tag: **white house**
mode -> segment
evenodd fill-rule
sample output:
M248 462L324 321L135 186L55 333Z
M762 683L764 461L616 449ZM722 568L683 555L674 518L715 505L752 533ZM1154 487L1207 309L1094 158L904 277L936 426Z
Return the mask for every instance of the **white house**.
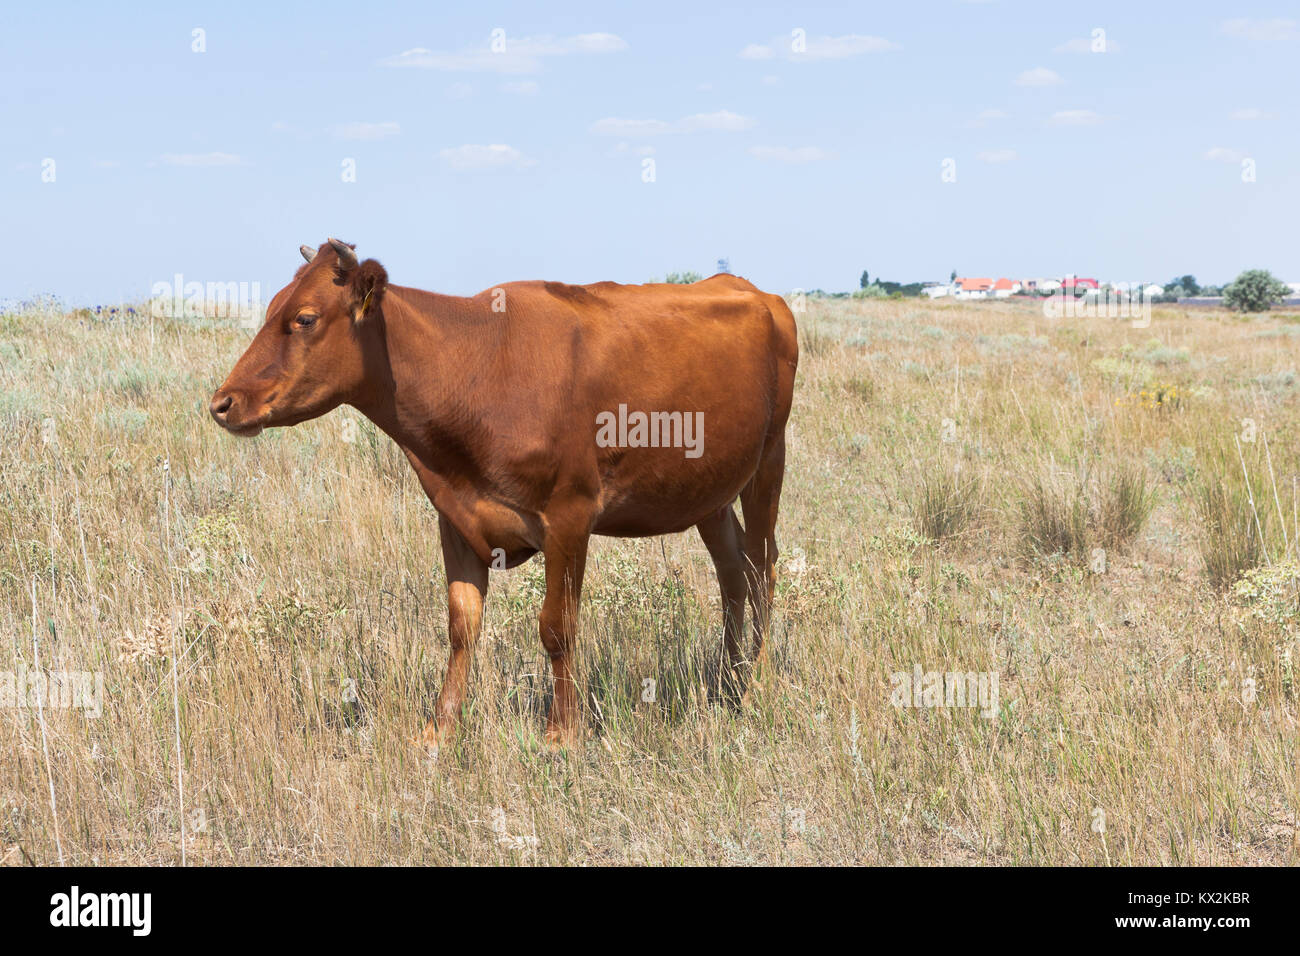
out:
M958 298L985 298L992 294L993 280L989 278L966 278L958 277L954 289L954 295Z

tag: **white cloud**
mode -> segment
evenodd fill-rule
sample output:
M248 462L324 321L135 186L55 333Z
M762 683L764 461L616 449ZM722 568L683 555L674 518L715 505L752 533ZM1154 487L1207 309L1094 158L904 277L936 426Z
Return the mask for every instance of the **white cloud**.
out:
M616 118L604 118L591 125L590 131L601 135L638 136L655 135L670 132L672 128L670 124L657 120L635 120Z
M1096 125L1102 121L1102 117L1093 110L1081 109L1065 110L1054 112L1048 120L1050 125L1059 126L1079 126Z
M1076 37L1054 48L1053 52L1060 53L1088 53L1091 49L1091 41L1086 38L1080 38Z
M1251 108L1238 109L1231 114L1233 120L1248 121L1266 120L1275 118L1274 114L1259 108Z
M380 60L379 65L387 67L425 69L452 72L493 72L507 74L533 73L539 71L544 58L580 54L598 54L618 52L627 49L627 43L617 35L605 33L589 33L564 38L547 35L514 39L507 35L502 49L494 51L490 45L458 51L434 51L420 46Z
M160 158L160 162L164 165L191 167L235 166L249 164L239 155L220 152L211 152L202 154L163 154Z
M976 158L984 163L997 164L1011 162L1018 158L1016 151L1012 149L998 149L978 153Z
M451 169L458 172L503 169L522 169L535 165L536 161L525 156L518 150L505 144L495 144L487 145L467 144L454 148L447 148L439 151L438 156Z
M558 56L576 53L603 53L620 52L628 48L626 41L614 34L602 33L588 33L566 38L557 38L545 36L506 41L507 50L523 50L527 55L542 56Z
M820 161L834 158L834 154L818 147L810 146L794 148L783 146L752 146L748 151L750 155L759 159L790 164L801 164Z
M1052 70L1044 67L1039 67L1022 72L1015 80L1016 85L1031 87L1043 87L1061 84L1063 81L1059 74Z
M753 119L725 110L715 112L690 115L672 123L654 119L642 120L615 118L604 118L592 124L590 132L602 135L615 135L630 138L634 138L671 133L685 133L701 131L720 131L735 132L751 128L756 124Z
M793 54L793 59L802 56L808 59L840 59L872 53L887 52L901 49L900 45L881 37L866 35L848 35L839 37L827 37L809 38L805 54Z
M608 152L608 156L615 156L625 155L629 153L639 156L646 156L653 155L655 151L653 146L646 145L635 147L630 146L628 142L620 142Z
M1235 18L1223 21L1221 25L1221 32L1226 35L1255 41L1288 40L1300 35L1297 31L1297 23L1294 19L1280 18L1265 19L1247 18Z
M751 128L755 124L753 119L724 110L712 113L702 114L695 114L678 121L677 128L684 132L689 132L705 130L712 130L734 132Z
M541 68L536 58L516 56L506 53L494 53L489 49L460 52L437 52L424 48L413 48L380 60L378 65L386 67L424 69L454 72L480 72L525 73L534 72Z
M1240 163L1244 155L1238 150L1222 147L1215 147L1210 149L1204 154L1204 158L1207 160L1231 163Z
M387 121L374 123L370 122L356 122L335 126L332 130L334 137L342 139L360 141L372 141L398 135L401 129L397 122Z
M765 60L778 56L786 60L801 61L838 60L867 54L894 51L902 48L899 44L878 36L849 34L837 37L827 36L807 37L802 40L802 50L795 52L795 37L778 37L766 44L749 44L740 51L739 56L744 59Z
M536 81L530 80L504 82L501 88L503 92L519 95L528 96L536 96L540 91L540 86Z

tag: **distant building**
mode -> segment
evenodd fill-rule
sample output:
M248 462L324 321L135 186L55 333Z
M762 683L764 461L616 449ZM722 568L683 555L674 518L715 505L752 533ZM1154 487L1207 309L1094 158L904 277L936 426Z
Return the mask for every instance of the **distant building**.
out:
M731 272L729 258L719 258L717 261L717 273L725 273L729 274Z
M967 278L959 277L955 280L954 293L957 298L985 298L991 293L994 283L991 278Z
M1061 288L1073 290L1084 289L1091 289L1095 290L1099 289L1099 283L1097 279L1068 276L1061 281Z
M1021 288L1021 282L1004 278L1000 278L993 284L993 295L1000 298L1009 297L1020 292Z
M923 285L921 294L933 299L942 297L946 297L953 294L953 288L951 285L934 282L928 282Z

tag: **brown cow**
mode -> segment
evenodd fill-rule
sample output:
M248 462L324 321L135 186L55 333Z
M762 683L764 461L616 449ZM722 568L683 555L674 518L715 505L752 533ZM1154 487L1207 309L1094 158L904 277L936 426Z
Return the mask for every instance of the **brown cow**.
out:
M450 656L445 681L423 739L431 748L447 740L457 727L491 568L512 568L538 552L544 554L546 594L539 619L541 640L552 662L555 689L546 736L554 745L575 739L580 719L571 655L589 535L652 536L698 528L717 569L724 606L725 688L733 698L745 693L744 670L760 660L774 590L775 532L785 459L785 434L798 358L795 321L783 298L761 292L746 280L725 273L690 285L573 285L540 281L514 282L463 299L390 284L379 261L359 262L353 247L332 238L317 250L301 247L307 262L271 301L264 324L211 401L210 413L228 432L251 437L266 427L294 425L347 403L369 418L401 447L437 512L448 586ZM740 648L747 596L755 616L753 657ZM744 529L731 506L740 497Z

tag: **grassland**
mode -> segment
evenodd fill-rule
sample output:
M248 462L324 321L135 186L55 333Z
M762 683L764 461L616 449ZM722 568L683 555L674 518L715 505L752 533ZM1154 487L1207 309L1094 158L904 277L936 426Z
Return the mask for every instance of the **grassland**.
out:
M1115 319L1047 319L1031 304L812 300L800 318L804 340L779 533L783 553L771 657L740 713L709 703L705 687L719 657L721 617L712 569L698 536L595 544L580 627L589 741L555 754L540 743L550 678L534 624L541 593L540 560L494 576L463 737L433 763L409 743L429 714L446 658L445 599L434 515L399 452L351 409L246 442L224 435L206 416L206 401L249 337L229 321L125 319L43 309L0 316L0 672L35 667L103 673L103 715L94 720L75 709L0 708L0 862L135 864L305 863L1292 864L1299 862L1300 754L1295 680L1300 323L1280 313L1252 318L1158 307L1148 329ZM891 674L921 669L998 675L997 709L893 707Z

